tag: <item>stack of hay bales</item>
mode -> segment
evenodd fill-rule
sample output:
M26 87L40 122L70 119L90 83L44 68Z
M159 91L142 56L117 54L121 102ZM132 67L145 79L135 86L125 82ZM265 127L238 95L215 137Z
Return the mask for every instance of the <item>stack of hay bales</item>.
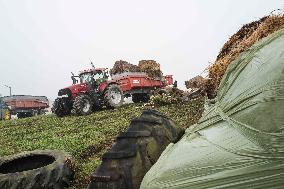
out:
M162 73L160 69L160 64L153 60L140 60L138 66L127 62L128 61L118 60L120 61L116 61L113 67L110 71L110 74L113 75L120 74L126 72L143 72L147 74L150 78L161 78L163 74Z
M251 23L245 25L227 41L221 50L214 64L209 67L209 78L211 79L207 86L208 90L215 94L217 90L221 80L229 64L235 60L241 53L245 51L249 48L255 43L272 33L281 29L284 28L284 14L279 14L277 15L272 15L264 17L258 20Z
M160 64L153 60L142 60L140 61L139 62L138 67L140 68L141 72L143 72L147 73L149 77L154 78L158 78L162 77L162 73L160 69Z
M122 73L127 72L140 72L140 68L136 65L131 64L126 61L120 60L118 61L116 61L113 67L110 71L110 74L113 75Z

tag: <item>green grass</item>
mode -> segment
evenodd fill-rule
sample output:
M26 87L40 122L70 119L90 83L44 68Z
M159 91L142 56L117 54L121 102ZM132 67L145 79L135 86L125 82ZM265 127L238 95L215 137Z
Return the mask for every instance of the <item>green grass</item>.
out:
M118 134L126 129L133 118L139 116L144 109L141 104L129 104L114 110L105 110L94 113L88 116L74 116L59 118L53 115L38 116L30 118L6 121L0 125L0 156L15 154L24 151L28 151L38 149L58 149L67 151L75 158L75 180L70 189L81 189L86 188L90 174L93 172L100 163L100 159L102 155L111 145ZM203 100L196 100L182 104L175 104L158 107L154 109L158 110L174 120L179 125L183 127L188 127L196 122L200 118L203 107Z

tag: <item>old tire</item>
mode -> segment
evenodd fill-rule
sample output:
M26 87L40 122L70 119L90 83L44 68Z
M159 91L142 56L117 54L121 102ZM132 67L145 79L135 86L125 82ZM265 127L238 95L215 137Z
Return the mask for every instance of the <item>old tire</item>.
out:
M25 152L16 155L8 156L1 159L0 164L0 188L3 189L62 189L68 187L74 175L72 168L71 157L63 151L45 150L44 151L36 150L37 151Z
M72 109L74 113L74 114L79 115L88 115L92 113L93 105L92 99L87 95L80 95L76 97L73 104L73 109Z
M117 84L112 84L107 87L105 92L104 95L105 103L108 108L116 108L122 105L123 103L123 94L120 88Z
M87 189L138 189L143 178L146 173L157 160L163 151L169 143L173 143L179 140L184 133L184 130L177 126L169 119L158 112L153 110L145 110L139 118L133 119L127 131L121 134L117 137L117 141L108 152L103 155L101 164L91 176L91 181Z
M147 103L150 99L149 95L144 93L140 93L136 94L132 94L132 101L135 103L144 102L142 103Z

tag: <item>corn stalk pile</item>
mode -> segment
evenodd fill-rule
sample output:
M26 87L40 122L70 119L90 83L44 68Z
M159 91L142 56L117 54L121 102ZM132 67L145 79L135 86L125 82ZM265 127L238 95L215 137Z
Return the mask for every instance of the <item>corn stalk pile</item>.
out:
M229 64L237 58L241 53L245 51L258 41L272 33L283 28L284 28L284 16L282 12L281 14L275 15L266 16L258 20L245 25L226 42L220 52L214 64L209 67L209 78L211 79L207 86L208 90L212 93L215 93L217 90L221 80Z

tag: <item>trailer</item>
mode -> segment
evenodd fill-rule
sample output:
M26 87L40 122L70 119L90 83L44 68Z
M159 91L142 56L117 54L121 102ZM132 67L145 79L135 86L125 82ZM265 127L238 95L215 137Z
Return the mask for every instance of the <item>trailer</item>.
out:
M124 97L128 97L132 96L132 100L134 103L141 102L147 102L153 90L171 85L173 85L173 79L172 75L167 75L163 77L155 78L150 78L146 73L136 72L128 72L121 74L112 76L112 81L115 83L119 84L119 86L123 93Z
M10 96L2 97L2 101L8 106L11 114L13 115L17 115L18 118L33 117L31 116L39 115L45 113L45 109L49 107L49 102L46 96L41 96L21 95L12 95L14 96Z

